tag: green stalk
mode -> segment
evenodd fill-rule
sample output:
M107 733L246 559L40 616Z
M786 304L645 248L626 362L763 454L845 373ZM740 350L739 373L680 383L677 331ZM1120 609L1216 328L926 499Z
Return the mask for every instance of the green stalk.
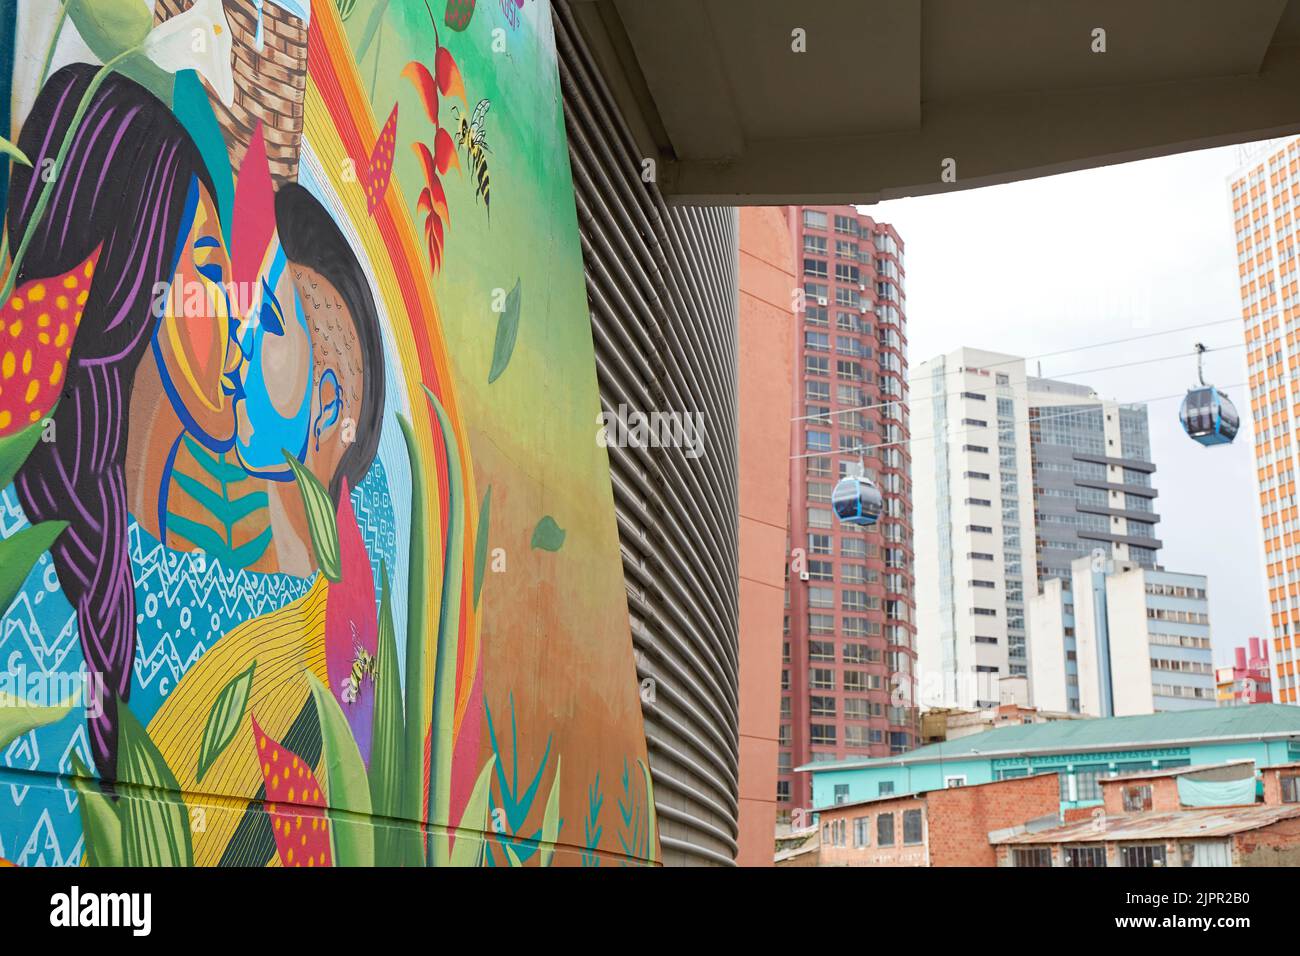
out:
M455 743L454 728L459 630L463 585L463 564L465 521L464 507L465 499L459 449L450 419L442 405L426 386L426 395L438 418L447 462L448 490L448 522L444 561L435 673L433 730L431 752L431 817L435 827L433 839L433 860L436 865L445 865L449 859L447 829L450 825L450 798L451 766Z
M425 862L421 836L423 813L423 790L426 771L424 763L424 729L426 725L423 716L425 646L427 633L426 597L424 593L425 569L425 528L424 473L417 448L413 427L406 417L399 414L397 418L406 444L411 474L411 499L407 627L405 657L405 717L403 774L401 806L404 825L402 833L402 860L405 865L421 865Z
M48 75L50 66L67 16L70 4L76 0L64 0L44 59L42 68L38 78L38 86L43 85Z
M7 302L13 292L20 266L52 195L53 188L83 118L100 86L121 61L139 52L140 47L132 47L109 60L95 74L83 95L55 159L55 176L46 181L19 246L14 255L12 265L0 296L0 302Z

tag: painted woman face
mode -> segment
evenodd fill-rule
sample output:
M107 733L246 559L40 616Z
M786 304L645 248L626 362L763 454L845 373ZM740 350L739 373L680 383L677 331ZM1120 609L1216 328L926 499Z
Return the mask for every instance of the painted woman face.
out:
M177 248L177 263L170 288L153 305L161 317L151 345L163 387L187 432L214 453L230 449L234 436L234 418L231 398L240 358L233 338L238 320L225 286L230 270L230 260L224 241L216 204L204 185L196 179L192 182Z

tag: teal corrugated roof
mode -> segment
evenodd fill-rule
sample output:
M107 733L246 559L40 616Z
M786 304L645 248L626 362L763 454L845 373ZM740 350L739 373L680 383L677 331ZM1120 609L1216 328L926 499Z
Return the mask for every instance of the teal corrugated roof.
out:
M1259 704L1113 718L1071 719L1003 727L919 748L896 757L856 758L833 762L805 764L796 769L818 772L831 770L915 763L994 754L1004 755L1096 749L1130 744L1144 746L1183 741L1212 742L1216 739L1300 734L1300 707L1280 704Z

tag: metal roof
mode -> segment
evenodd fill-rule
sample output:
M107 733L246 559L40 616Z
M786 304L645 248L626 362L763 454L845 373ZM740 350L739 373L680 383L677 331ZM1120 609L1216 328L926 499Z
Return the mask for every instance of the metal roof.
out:
M831 762L805 764L795 769L814 773L836 770L892 766L983 757L1001 757L1033 754L1135 749L1157 746L1300 736L1300 707L1278 704L1258 704L1247 706L1169 712L1136 716L1046 722L1002 727L944 742L929 745L898 756L875 758L854 758Z
M1220 837L1256 829L1284 820L1300 817L1300 805L1259 805L1251 807L1220 808L1099 817L1039 832L1018 832L1007 835L991 833L988 838L991 844L1034 844L1087 843Z

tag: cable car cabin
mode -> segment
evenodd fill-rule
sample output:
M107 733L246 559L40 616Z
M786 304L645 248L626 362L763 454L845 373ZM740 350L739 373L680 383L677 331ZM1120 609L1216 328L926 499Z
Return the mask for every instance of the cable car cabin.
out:
M861 476L846 476L837 483L832 494L832 506L839 520L843 523L869 527L875 525L883 507L883 498L878 488L871 480Z
M1179 414L1181 424L1187 434L1202 445L1209 446L1231 443L1238 432L1240 420L1236 408L1226 395L1211 386L1201 386L1189 390L1181 406Z

